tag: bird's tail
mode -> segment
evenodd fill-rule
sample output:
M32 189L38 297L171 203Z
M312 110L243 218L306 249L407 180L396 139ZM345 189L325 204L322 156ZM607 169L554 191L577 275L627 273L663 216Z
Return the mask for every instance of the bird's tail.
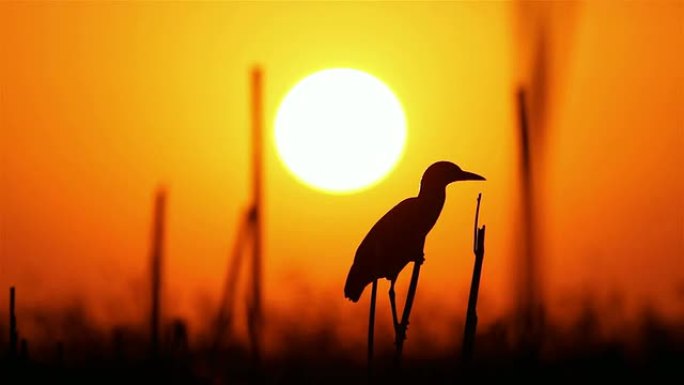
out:
M353 302L358 302L363 291L366 285L369 283L363 273L363 269L359 268L358 264L353 264L348 274L344 289L345 297L349 299Z

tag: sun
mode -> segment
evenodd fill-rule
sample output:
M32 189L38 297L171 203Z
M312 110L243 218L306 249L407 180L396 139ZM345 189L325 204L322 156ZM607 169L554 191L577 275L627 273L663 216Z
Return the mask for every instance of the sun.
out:
M363 71L345 68L336 68L319 71L308 76L296 84L287 94L279 106L275 121L275 142L279 157L294 176L306 185L324 192L341 194L355 192L376 184L391 171L403 153L407 134L405 117L401 104L390 88L377 78Z

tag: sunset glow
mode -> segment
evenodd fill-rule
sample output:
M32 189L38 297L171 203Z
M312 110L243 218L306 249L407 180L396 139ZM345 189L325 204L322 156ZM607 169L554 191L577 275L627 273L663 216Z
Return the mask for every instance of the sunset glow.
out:
M403 359L430 364L423 369L454 374L473 275L474 216L480 192L479 226L486 226L485 252L477 311L477 340L474 368L487 367L487 349L509 367L519 366L506 357L526 320L543 312L545 344L534 350L549 354L590 351L572 363L618 351L617 358L650 354L660 341L682 341L675 351L684 351L684 1L592 2L556 1L464 2L289 2L0 1L0 373L10 337L9 287L16 287L17 328L32 358L56 359L58 342L63 343L65 368L87 360L88 356L118 357L115 346L147 356L152 303L158 303L159 342L185 326L190 352L162 352L190 358L200 373L212 372L200 355L220 345L250 357L250 322L260 325L264 367L282 367L271 359L286 357L301 374L320 357L321 369L349 361L365 369L370 289L355 304L344 298L343 288L357 249L376 222L400 202L417 196L426 167L443 160L487 177L486 183L452 183L444 189L445 202L424 243L422 264ZM387 279L377 282L377 356L394 350ZM401 314L412 272L405 267L395 284ZM219 344L216 319L230 312L232 334ZM595 350L601 341L626 343L632 350ZM217 361L242 373L242 362L228 353ZM207 378L193 383L252 383L228 376L225 382ZM678 334L641 334L649 326ZM278 383L335 383L302 378ZM101 346L82 348L86 335ZM345 383L372 383L362 378ZM639 341L654 344L641 350Z

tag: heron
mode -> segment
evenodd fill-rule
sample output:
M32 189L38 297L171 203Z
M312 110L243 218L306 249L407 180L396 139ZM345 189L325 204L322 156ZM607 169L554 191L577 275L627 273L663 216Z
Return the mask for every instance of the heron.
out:
M396 311L395 294L394 288L398 275L409 262L414 262L419 266L424 260L424 246L426 237L435 224L443 208L446 197L446 186L455 181L485 180L485 178L477 174L463 170L454 163L447 161L438 161L427 168L422 177L418 196L405 199L399 203L378 220L359 245L352 265L347 277L344 289L345 297L356 303L369 282L374 284L374 290L378 279L385 278L390 281L389 296L395 330L399 327ZM374 315L374 294L371 299L371 329Z

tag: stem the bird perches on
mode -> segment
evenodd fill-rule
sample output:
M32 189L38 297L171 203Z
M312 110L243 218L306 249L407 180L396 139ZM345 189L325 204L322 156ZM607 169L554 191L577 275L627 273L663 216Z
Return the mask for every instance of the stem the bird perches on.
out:
M477 314L476 309L482 268L484 256L485 226L478 228L479 212L482 194L478 194L477 203L474 226L474 246L473 250L475 255L475 262L471 284L468 303L462 350L463 359L465 363L471 363L474 349L477 322Z
M395 356L395 365L398 366L401 364L401 359L403 348L403 344L406 337L406 333L409 322L409 318L417 287L420 270L423 260L422 255L421 258L415 261L413 267L412 275L401 320L395 331L395 343L396 347Z

